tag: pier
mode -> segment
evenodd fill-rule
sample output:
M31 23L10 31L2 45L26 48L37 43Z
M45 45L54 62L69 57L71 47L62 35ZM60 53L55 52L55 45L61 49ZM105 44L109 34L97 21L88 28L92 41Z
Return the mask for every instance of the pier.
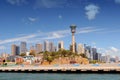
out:
M5 67L0 67L0 72L26 72L30 73L28 72L43 73L114 73L112 72L116 73L120 73L120 66L117 66L117 64L111 65L113 64L107 64L105 65L95 66L87 65L73 66L70 65L66 66L67 65L63 66L22 66L18 65L20 66Z

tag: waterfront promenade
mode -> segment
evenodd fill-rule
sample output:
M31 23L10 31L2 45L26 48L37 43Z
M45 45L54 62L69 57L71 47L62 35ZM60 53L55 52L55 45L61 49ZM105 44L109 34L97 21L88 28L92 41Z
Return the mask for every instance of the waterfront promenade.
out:
M109 64L95 64L81 65L77 64L69 65L71 64L59 65L46 65L48 66L44 65L20 65L12 66L0 67L0 72L114 72L112 71L116 72L120 72L120 64L116 63L109 63L111 64L107 63Z

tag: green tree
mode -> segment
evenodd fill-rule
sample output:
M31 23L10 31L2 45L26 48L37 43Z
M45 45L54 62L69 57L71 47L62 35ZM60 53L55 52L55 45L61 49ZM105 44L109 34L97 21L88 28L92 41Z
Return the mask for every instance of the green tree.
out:
M81 53L80 56L84 58L88 58L87 57L84 53Z
M33 55L35 58L35 53L34 52L29 52L31 53L28 55Z
M20 56L22 56L22 57L27 55L25 53L21 53Z
M31 50L29 55L33 55L35 58L36 54L35 50Z
M51 56L49 56L48 55L47 60L49 63L49 64L55 59Z
M57 54L55 53L57 52L51 52L45 51L43 56L45 61L46 59L49 63L50 64L54 59Z

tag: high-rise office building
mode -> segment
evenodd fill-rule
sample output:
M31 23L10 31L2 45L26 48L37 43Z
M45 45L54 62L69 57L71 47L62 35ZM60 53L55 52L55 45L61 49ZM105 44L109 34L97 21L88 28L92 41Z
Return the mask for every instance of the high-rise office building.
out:
M19 53L19 46L18 46L14 44L11 46L11 51L12 55L19 55L20 51Z
M12 55L15 55L16 53L16 45L14 43L11 47L11 51Z
M48 41L44 41L44 51L49 51L49 42Z
M26 53L27 51L27 46L26 42L21 42L20 47L20 53Z
M92 50L91 46L85 46L85 54L89 60L93 60L93 57Z
M98 61L102 61L102 54L100 53L98 53Z
M36 44L35 49L37 54L38 53L43 51L42 48L43 50L42 44Z
M98 56L97 49L96 48L92 48L93 60L98 60Z
M101 61L107 63L109 63L112 62L110 61L115 62L115 58L110 57L110 55L103 55L105 56L101 56Z
M110 63L110 61L111 61L115 62L115 58L111 58L110 55L103 55L105 56L101 56L101 61L103 62Z
M85 45L79 44L78 45L78 54L84 54L85 51L84 46Z
M55 50L55 48L53 42L50 42L49 45L49 50L50 52L54 52Z
M58 44L58 50L62 49L63 51L64 47L64 42L62 41L61 40Z
M18 46L16 46L16 55L19 55L20 53L20 47Z
M106 56L101 56L101 61L105 63L106 61Z

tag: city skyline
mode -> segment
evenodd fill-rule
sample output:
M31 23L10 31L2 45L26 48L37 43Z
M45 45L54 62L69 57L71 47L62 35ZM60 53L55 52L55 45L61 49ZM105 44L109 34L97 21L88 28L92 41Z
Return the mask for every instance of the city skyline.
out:
M119 24L120 18L119 19L120 9L120 0L104 0L100 1L96 0L59 0L52 0L54 1L48 0L30 0L32 1L24 0L1 0L0 3L0 23L1 28L0 37L0 53L5 52L10 54L11 44L15 44L20 45L18 44L22 41L26 41L29 45L39 43L43 43L45 40L52 41L56 44L60 41L64 41L64 45L65 49L69 49L69 45L71 44L71 35L70 28L69 28L71 24L75 24L77 26L75 35L75 39L77 44L82 43L80 44L85 44L89 45L93 47L97 47L97 48L99 52L108 54L112 55L116 55L120 56L120 40L119 36L120 30L120 22Z

